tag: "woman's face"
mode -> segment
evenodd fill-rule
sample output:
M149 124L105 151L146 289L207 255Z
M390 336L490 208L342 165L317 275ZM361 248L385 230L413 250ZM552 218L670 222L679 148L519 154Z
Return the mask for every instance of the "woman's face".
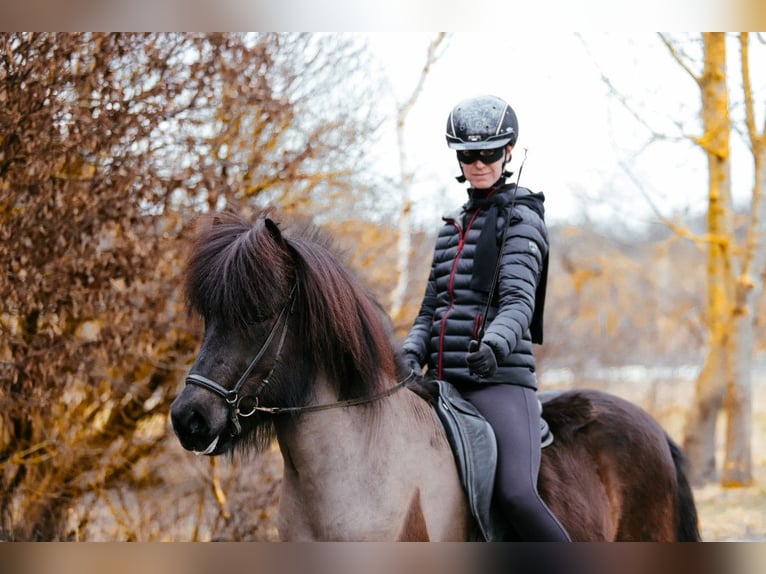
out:
M464 175L474 189L487 189L495 183L500 177L504 167L505 159L511 154L512 146L508 145L502 151L498 150L494 155L491 150L476 150L467 153L463 152L463 158L459 152L458 158L460 162ZM468 163L463 159L475 160ZM464 157L467 155L471 157Z

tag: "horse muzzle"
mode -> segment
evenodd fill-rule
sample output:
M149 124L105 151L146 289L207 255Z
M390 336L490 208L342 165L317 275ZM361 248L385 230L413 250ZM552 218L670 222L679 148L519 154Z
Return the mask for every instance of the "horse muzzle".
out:
M209 397L201 396L194 387L187 387L175 400L171 405L170 416L173 429L183 448L196 454L217 455L227 451L234 433L230 432L230 423L227 406L216 401L212 405Z

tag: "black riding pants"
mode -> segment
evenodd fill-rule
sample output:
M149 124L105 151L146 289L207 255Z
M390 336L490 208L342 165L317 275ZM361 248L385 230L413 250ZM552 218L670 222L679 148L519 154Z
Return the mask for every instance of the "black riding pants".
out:
M570 541L569 535L538 494L537 481L541 460L540 407L535 391L526 387L507 384L484 384L460 388L462 396L475 406L491 425L496 435L498 455L494 495L495 503L499 505L509 522L525 541Z

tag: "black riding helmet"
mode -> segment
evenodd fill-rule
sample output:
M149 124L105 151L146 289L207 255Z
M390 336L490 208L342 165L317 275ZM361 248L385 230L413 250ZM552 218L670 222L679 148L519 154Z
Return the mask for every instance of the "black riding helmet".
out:
M455 150L470 150L491 149L515 144L518 136L518 121L514 110L501 98L489 95L484 95L465 100L457 104L450 113L447 121L446 132L446 137L449 148Z
M447 121L446 136L448 147L458 152L458 161L461 171L461 175L456 177L457 181L463 184L466 180L460 160L461 152L472 150L479 150L503 148L507 145L515 145L518 134L518 121L515 113L508 103L498 97L490 95L484 95L465 100L457 104L450 113ZM504 159L502 179L512 174L504 169L510 160L510 156Z

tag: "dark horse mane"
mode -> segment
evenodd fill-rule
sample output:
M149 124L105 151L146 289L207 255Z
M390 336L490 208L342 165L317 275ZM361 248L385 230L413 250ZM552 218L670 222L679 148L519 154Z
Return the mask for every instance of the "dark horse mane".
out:
M293 338L300 341L300 350L295 350L296 356L309 364L312 379L321 372L335 385L340 399L369 396L379 392L396 376L395 355L382 309L361 283L341 262L341 256L333 249L331 238L314 226L308 226L286 233L271 219L272 210L260 210L250 220L230 211L204 216L193 244L186 267L185 291L189 309L207 319L214 317L246 334L257 324L274 320L288 300L294 285L296 296L290 330L295 329Z

